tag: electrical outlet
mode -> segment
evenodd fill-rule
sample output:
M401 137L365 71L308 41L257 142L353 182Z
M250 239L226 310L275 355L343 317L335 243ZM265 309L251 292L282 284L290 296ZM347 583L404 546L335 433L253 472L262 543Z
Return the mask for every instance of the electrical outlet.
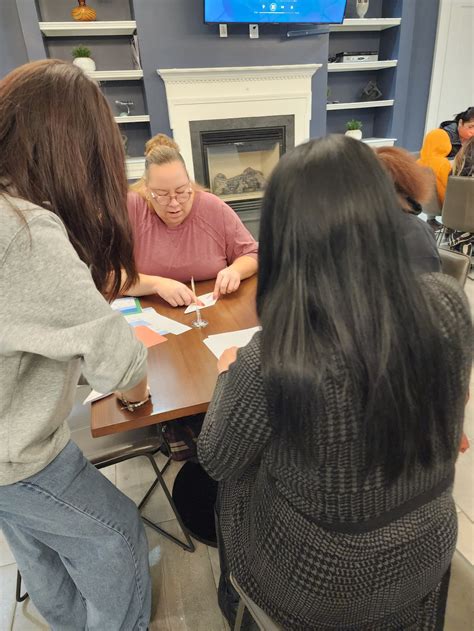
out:
M228 37L227 24L219 24L219 36L222 38L226 38Z
M259 28L258 24L249 24L249 36L252 40L253 39L259 38Z

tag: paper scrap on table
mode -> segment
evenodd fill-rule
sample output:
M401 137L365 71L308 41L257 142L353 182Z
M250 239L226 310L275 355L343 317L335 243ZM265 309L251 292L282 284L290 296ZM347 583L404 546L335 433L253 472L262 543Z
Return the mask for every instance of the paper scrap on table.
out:
M171 333L177 335L178 335L192 328L169 318L160 315L152 308L146 308L139 314L126 315L125 318L128 323L133 327L140 326L147 326L160 335L166 335Z
M119 298L115 300L111 303L111 308L116 311L118 311L124 315L135 314L140 313L142 310L140 303L138 299L129 297Z
M98 392L99 391L92 390L90 393L83 402L83 406L93 402L107 397L111 395L113 393L108 393L106 394Z
M143 310L141 316L145 315L146 319L150 318L149 326L158 333L162 335L169 333L176 335L178 335L192 329L187 325L183 324L173 319L163 316L150 307Z
M134 331L137 338L144 344L146 348L149 348L167 341L167 338L159 334L147 326L138 325L134 327Z
M212 292L199 296L197 296L198 300L204 304L199 306L200 309L210 307L216 304L217 300L213 296L213 292ZM196 305L191 303L186 309L184 313L186 314L191 313L196 311Z
M212 335L205 339L204 343L215 356L218 359L226 349L235 346L240 348L246 346L250 341L255 333L261 330L261 326L258 326L242 330L219 334Z

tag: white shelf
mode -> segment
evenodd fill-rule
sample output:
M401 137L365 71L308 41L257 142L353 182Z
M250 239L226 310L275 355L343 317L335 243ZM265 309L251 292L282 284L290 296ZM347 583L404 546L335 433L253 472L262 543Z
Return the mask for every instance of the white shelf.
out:
M94 71L86 72L86 74L96 81L106 81L129 80L137 80L143 78L143 70L116 70L112 71L111 70L107 71Z
M327 104L327 111L340 110L363 109L370 108L384 107L389 106L393 106L395 100L391 99L392 100L388 100L357 102L339 103L335 103Z
M335 24L329 25L329 29L331 32L346 31L380 31L398 26L401 24L401 18L373 18L367 19L363 19L345 19L342 24Z
M362 138L363 142L373 147L395 146L394 145L397 139L395 138L370 137L366 138Z
M145 167L145 158L139 157L134 158L127 158L126 163L127 179L140 179L144 173Z
M108 21L86 22L39 22L40 31L47 37L61 37L84 36L103 36L132 35L136 30L136 21Z
M387 68L396 67L398 63L398 60L385 60L383 61L350 62L342 63L328 63L328 72L346 72L357 71L378 70L382 70Z
M115 116L115 121L119 124L141 123L150 121L150 115L130 115L128 116Z

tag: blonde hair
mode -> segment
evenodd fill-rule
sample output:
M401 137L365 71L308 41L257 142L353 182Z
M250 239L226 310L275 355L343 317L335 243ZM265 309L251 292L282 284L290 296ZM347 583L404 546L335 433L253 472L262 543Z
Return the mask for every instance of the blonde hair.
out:
M180 153L178 144L171 138L165 134L159 133L152 137L145 145L145 171L141 178L131 185L128 189L137 193L146 199L144 189L150 164L164 165L176 161L180 162L184 165L184 161Z
M145 143L145 151L144 155L146 156L155 148L160 146L164 146L172 148L179 152L180 149L177 143L171 138L165 134L161 133L158 133Z
M468 141L464 143L455 158L453 168L453 174L457 176L461 176L466 166L468 173L465 175L472 176L474 171L474 137L471 137Z

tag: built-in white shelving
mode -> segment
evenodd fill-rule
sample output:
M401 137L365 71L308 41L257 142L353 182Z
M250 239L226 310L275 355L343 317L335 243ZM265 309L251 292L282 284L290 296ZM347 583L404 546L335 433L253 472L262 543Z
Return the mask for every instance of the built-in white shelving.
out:
M135 33L136 29L136 21L128 20L130 21L104 21L82 22L73 21L69 22L40 22L39 27L42 33L47 37L64 37L87 36L104 36L131 35Z
M333 24L329 25L329 29L331 32L346 31L380 31L398 26L401 24L401 18L365 18L361 19L355 18L357 19L345 19L342 24Z
M127 116L116 116L115 119L118 124L124 124L137 123L150 122L150 115L129 115Z
M144 173L145 167L145 158L139 157L133 158L127 158L126 163L127 179L140 179Z
M397 139L395 138L386 138L370 137L365 138L361 138L363 142L373 147L394 146Z
M107 71L94 71L86 72L86 74L92 78L97 81L111 81L134 80L139 80L143 78L143 70L109 70Z
M328 63L328 72L348 72L359 71L382 70L387 68L396 67L398 63L398 60L386 60L382 61L376 61L336 63Z
M341 103L327 103L327 111L342 110L361 109L382 107L393 106L395 100L391 99L390 100L370 101L364 101Z

